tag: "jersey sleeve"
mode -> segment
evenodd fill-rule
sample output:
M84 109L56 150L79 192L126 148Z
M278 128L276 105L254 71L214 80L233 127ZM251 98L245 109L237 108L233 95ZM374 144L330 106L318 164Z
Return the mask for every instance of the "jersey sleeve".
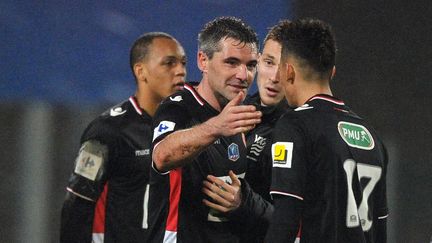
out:
M277 194L285 196L288 196L303 200L306 175L306 138L300 122L296 121L295 118L285 115L277 123L273 133L273 142L271 148L272 172L272 180L270 190L271 195Z
M81 146L79 150L71 176L68 183L67 190L77 196L90 201L96 202L110 174L110 169L113 165L110 161L114 161L116 147L115 136L113 133L113 129L109 129L106 125L100 124L96 125L92 124L84 133L81 140Z
M158 143L164 138L175 131L187 128L187 123L189 114L185 107L178 102L174 101L168 101L161 104L158 109L153 120L153 147Z
M381 147L383 151L383 162L382 166L383 170L382 175L378 183L377 188L376 199L375 197L377 207L375 211L375 218L379 220L382 220L387 218L389 213L388 211L387 200L387 192L386 188L387 188L386 182L387 178L388 158L388 154L386 149L384 145L381 142Z
M115 155L115 135L112 134L113 130L104 125L97 122L94 122L88 126L81 139L81 146L75 160L75 164L67 186L67 192L63 206L61 216L60 241L65 243L70 242L91 242L93 220L96 202L103 190L104 185L109 177L110 165L109 159L112 159Z

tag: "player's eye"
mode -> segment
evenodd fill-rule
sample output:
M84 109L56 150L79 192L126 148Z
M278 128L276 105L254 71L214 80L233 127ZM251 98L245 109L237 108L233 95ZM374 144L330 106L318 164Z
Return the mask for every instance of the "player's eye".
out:
M257 64L258 63L255 62L247 64L247 69L250 71L252 71L256 68Z

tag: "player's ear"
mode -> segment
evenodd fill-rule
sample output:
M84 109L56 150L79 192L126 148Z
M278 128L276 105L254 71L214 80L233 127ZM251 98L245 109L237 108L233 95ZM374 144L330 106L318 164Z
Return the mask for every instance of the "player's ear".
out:
M138 62L134 64L133 69L135 75L138 81L142 81L146 82L147 72L146 65L142 62Z
M201 71L202 73L207 72L208 58L208 57L204 52L200 50L197 54L197 63L198 67Z
M294 66L288 63L285 63L286 67L287 77L287 81L292 84L293 84L295 80L295 76L296 74Z

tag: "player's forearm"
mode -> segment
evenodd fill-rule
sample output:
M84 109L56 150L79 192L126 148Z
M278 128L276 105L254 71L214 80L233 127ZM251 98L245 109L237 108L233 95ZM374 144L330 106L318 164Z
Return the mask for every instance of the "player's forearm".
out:
M269 229L268 229L265 242L273 242L277 243L294 242L298 232L300 222L301 214L301 204L300 200L293 198L285 196L279 196L275 195L274 198L274 212L270 221Z
M60 243L79 242L91 242L92 238L92 227L94 214L94 210L95 206L94 202L88 201L78 197L71 193L67 192L66 198L63 206L61 216L60 239Z
M185 165L191 161L193 157L215 141L216 139L220 137L220 132L208 122L203 123L189 129L179 130L169 135L162 140L154 147L153 154L153 161L159 171L165 172Z

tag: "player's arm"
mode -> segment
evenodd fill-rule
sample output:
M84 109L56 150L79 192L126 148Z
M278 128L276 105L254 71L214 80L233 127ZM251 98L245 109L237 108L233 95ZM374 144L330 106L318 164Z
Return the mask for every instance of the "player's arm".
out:
M307 142L307 131L304 127L304 121L300 120L294 113L287 112L277 123L273 132L273 143L271 148L272 160L272 181L270 189L270 193L273 199L274 210L266 236L266 242L294 242L298 232L302 211L307 174L308 149L310 146Z
M96 202L103 189L104 184L106 180L107 174L108 147L97 140L89 140L82 143L79 154L75 162L75 167L68 184L67 191L61 214L60 242L64 243L71 242L91 242L92 238L92 231Z
M92 242L92 228L95 206L95 202L81 198L70 192L67 192L63 206L61 214L60 239L60 243L85 242Z
M296 198L288 196L278 195L273 196L275 212L272 216L270 222L269 228L266 235L265 242L279 243L294 242L298 233L301 215L301 209L302 201Z
M207 176L207 180L203 182L203 191L212 201L205 199L202 202L209 207L224 213L228 213L228 216L232 218L233 220L244 221L248 220L253 221L259 220L265 223L268 223L273 212L273 205L269 202L262 198L259 194L254 192L245 180L238 179L236 175L231 170L229 174L233 183L229 184L212 175Z
M220 114L210 119L203 123L190 128L176 131L168 135L161 140L154 146L152 158L157 170L163 172L171 170L183 166L189 162L191 157L192 158L220 137L225 136L231 136L252 129L256 124L260 122L261 113L256 111L254 106L239 105L243 99L244 94L241 92L237 96L226 105Z
M376 188L378 194L375 200L377 204L377 210L375 210L375 218L374 222L376 230L375 242L382 243L387 243L387 219L389 214L387 206L387 185L386 181L388 164L388 154L386 149L384 145L380 143L382 147L383 153L383 173L381 178Z

